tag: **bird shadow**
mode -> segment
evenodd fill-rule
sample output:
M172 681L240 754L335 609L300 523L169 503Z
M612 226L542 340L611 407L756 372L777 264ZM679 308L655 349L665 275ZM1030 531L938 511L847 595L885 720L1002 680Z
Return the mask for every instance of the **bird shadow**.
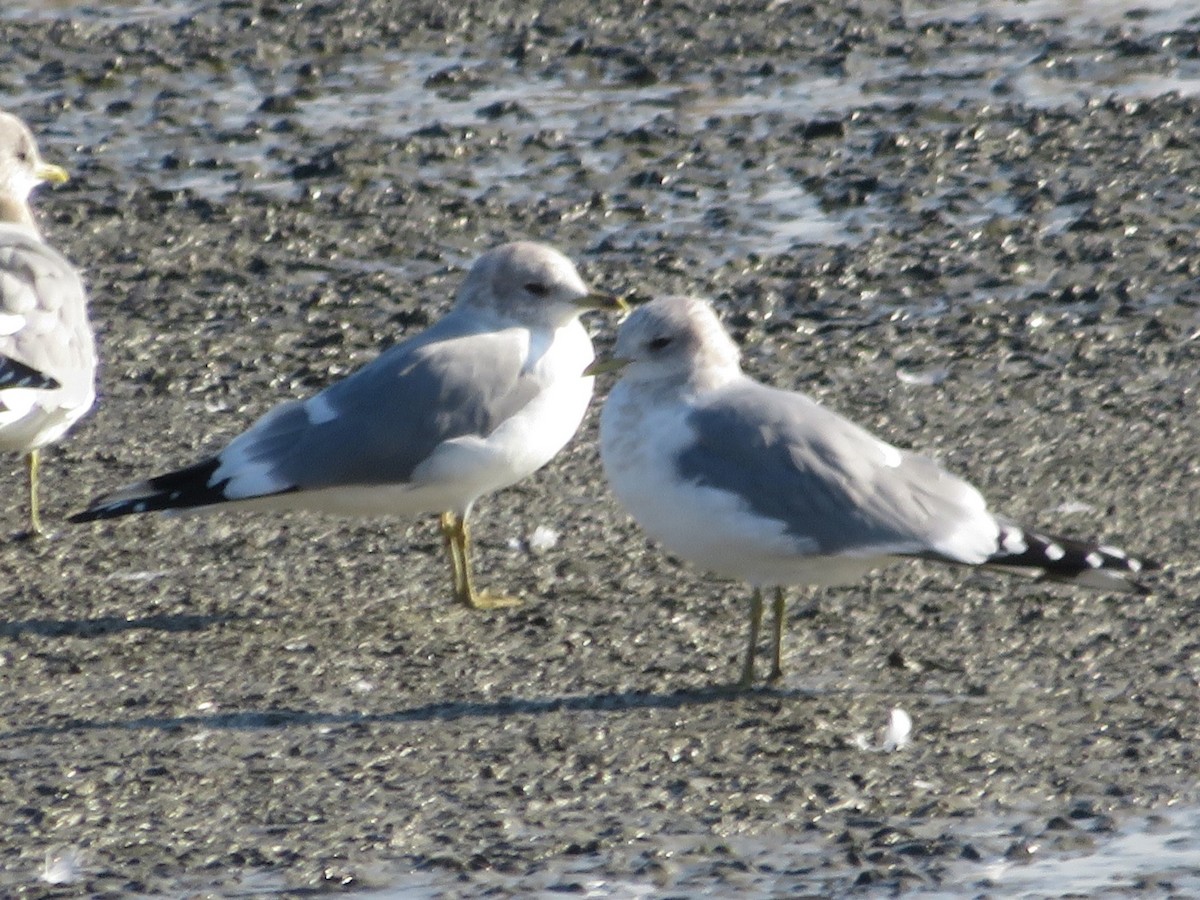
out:
M149 716L125 720L91 720L80 718L0 732L0 740L18 737L109 730L143 730L173 732L191 728L206 730L267 730L299 727L450 722L468 719L496 719L512 716L538 716L562 712L627 712L645 709L669 710L744 700L772 700L812 696L809 691L766 688L744 691L723 686L683 690L668 693L618 692L538 698L509 697L491 701L459 701L432 703L389 712L329 712L280 707L167 717Z
M161 631L169 633L199 631L215 625L247 618L244 614L159 614L135 618L127 618L119 616L104 616L86 619L68 619L34 618L0 623L0 637L17 638L26 635L36 635L42 637L76 637L89 638L105 636L141 629Z

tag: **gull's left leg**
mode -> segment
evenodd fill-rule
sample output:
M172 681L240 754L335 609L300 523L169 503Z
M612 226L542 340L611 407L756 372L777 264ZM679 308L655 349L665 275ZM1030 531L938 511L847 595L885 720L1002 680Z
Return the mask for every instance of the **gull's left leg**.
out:
M749 638L743 668L737 686L742 689L748 688L753 684L756 650L763 613L763 600L760 588L755 586L751 600L751 609L749 623Z
M28 477L30 529L29 527L28 537L42 537L46 534L41 521L40 514L39 491L40 449L33 449L26 456L26 465Z
M458 518L453 512L443 512L438 519L443 538L444 545L451 565L452 589L455 600L461 602L466 595L467 589L464 584L463 563L458 542Z
M783 676L781 661L781 651L784 627L785 603L785 596L783 587L776 586L773 604L773 667L768 678L768 682L778 682Z
M511 607L520 605L524 602L518 597L475 591L470 556L470 534L466 513L456 522L455 537L457 544L458 562L461 572L461 581L456 587L456 596L458 600L475 609L484 610Z

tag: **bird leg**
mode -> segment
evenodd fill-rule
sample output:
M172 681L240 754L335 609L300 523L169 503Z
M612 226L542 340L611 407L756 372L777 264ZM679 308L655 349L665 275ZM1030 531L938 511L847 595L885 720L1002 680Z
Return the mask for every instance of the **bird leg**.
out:
M464 586L463 571L463 564L457 539L458 529L457 517L451 512L442 512L439 518L439 523L443 538L445 549L451 565L452 588L456 601L461 601L467 590Z
M477 610L495 609L516 606L523 602L520 598L486 592L479 592L475 589L470 558L470 532L466 516L459 517L450 511L441 515L440 521L451 562L455 600Z
M28 475L30 528L28 533L28 537L41 537L46 535L40 516L39 491L40 449L33 449L26 456L26 466Z
M784 588L776 586L773 604L773 667L767 681L774 683L783 678L783 671L781 663L781 651L784 627L785 603Z
M741 689L748 689L753 684L756 650L763 614L763 601L761 590L756 587L753 591L749 624L749 638L742 673L737 685Z

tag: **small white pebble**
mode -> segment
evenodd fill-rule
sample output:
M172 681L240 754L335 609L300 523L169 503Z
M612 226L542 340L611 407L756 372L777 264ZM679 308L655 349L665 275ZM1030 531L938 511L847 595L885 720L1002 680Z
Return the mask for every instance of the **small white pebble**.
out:
M951 371L947 368L935 368L922 371L913 371L898 369L896 373L898 380L905 384L923 386L936 386L945 382Z
M892 752L903 748L910 740L912 729L912 720L909 714L901 708L893 708L889 717L889 723L882 737L879 748L886 752Z
M361 694L370 693L376 688L373 682L363 679L358 679L349 686L352 693Z
M528 539L530 553L539 554L555 547L559 540L560 535L558 531L543 525L538 525Z
M109 580L114 581L141 582L147 582L169 575L168 570L145 570L141 571L133 571L112 573L107 576Z
M1068 500L1055 507L1049 509L1048 512L1066 515L1087 513L1091 513L1095 512L1095 507L1088 503L1076 500Z
M85 866L83 852L75 848L48 849L45 856L45 860L43 869L39 876L40 881L53 885L60 885L71 884L78 881L82 878Z
M876 741L872 742L866 734L858 733L852 738L852 742L858 749L869 752L894 752L906 746L910 741L912 729L912 720L907 712L899 708L895 708L890 711L888 725L879 731L876 737Z

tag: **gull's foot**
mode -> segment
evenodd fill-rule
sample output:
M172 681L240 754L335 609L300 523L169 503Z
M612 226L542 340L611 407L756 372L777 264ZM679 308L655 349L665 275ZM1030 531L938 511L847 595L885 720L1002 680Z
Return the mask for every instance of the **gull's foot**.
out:
M784 678L784 673L781 667L774 667L767 678L767 683L771 685L776 685Z
M516 607L523 605L524 600L519 597L493 593L485 592L477 593L465 599L466 604L475 610L492 610Z
M31 528L13 533L10 539L15 543L27 544L47 539L52 536L42 528Z

